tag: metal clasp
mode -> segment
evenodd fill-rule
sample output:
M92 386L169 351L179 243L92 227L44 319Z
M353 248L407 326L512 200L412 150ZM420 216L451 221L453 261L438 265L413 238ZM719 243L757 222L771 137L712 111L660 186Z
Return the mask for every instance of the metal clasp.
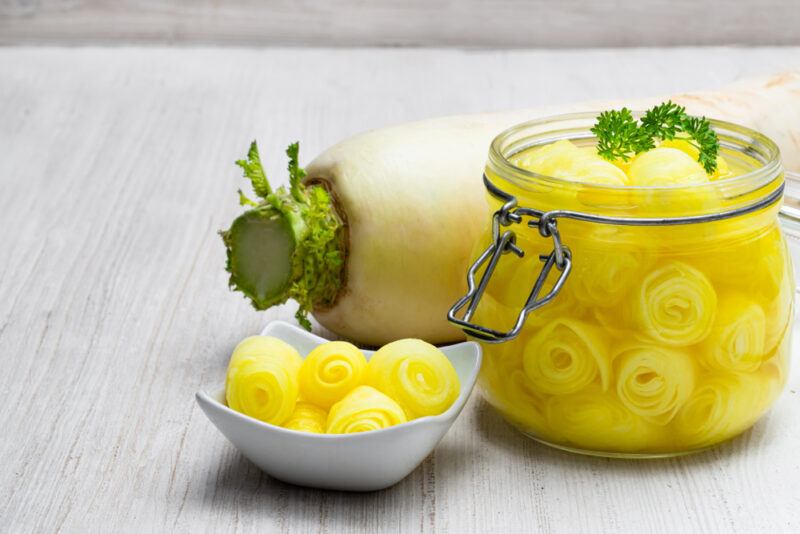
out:
M529 313L548 303L558 294L570 272L572 264L570 251L561 240L555 218L546 213L538 215L525 209L517 209L517 198L506 195L504 205L493 214L492 229L492 242L469 268L467 277L468 285L468 292L454 304L448 312L448 320L461 328L471 336L489 343L499 343L511 340L518 336ZM519 313L512 329L507 332L503 332L472 322L472 318L501 257L511 252L519 258L524 257L524 252L516 244L516 235L512 229L502 229L522 222L523 214L533 216L533 220L529 221L529 226L538 228L540 235L545 238L552 238L554 247L550 254L540 256L543 265L525 303ZM558 279L548 293L540 298L540 293L554 266L560 273ZM485 263L487 267L476 285L476 276ZM466 306L463 318L458 318L457 314Z

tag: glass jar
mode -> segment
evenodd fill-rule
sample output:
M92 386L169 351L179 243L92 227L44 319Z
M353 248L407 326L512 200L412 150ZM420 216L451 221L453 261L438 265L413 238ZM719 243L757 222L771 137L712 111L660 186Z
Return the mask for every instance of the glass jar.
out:
M510 160L525 150L567 138L579 146L595 146L591 130L596 113L558 116L521 124L498 135L491 146L484 177L493 214L468 275L469 292L452 307L447 318L483 345L484 359L480 380L484 396L507 420L538 441L571 451L604 456L647 457L668 456L700 450L730 438L749 428L778 397L787 380L793 309L794 280L790 257L777 219L785 181L776 144L761 134L734 124L712 120L724 156L736 177L690 186L613 186L574 182L532 173L512 164Z

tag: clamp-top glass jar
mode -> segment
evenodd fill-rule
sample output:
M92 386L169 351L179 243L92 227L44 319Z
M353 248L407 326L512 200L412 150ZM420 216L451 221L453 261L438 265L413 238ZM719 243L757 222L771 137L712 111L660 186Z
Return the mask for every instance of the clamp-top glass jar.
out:
M712 121L732 177L692 186L614 186L570 181L530 172L514 164L525 151L565 139L581 147L595 145L591 130L596 114L574 114L533 121L506 130L492 142L484 178L494 215L469 273L470 291L451 308L448 319L482 342L485 355L480 381L486 399L524 433L547 444L583 453L612 456L666 456L699 450L733 437L751 426L777 398L784 386L788 372L794 289L791 261L778 221L784 179L777 146L762 134L734 124Z

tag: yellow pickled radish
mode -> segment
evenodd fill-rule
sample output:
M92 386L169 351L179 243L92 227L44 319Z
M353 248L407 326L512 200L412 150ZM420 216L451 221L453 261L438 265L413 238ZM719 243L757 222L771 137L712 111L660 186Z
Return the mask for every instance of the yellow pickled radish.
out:
M673 148L681 151L690 156L693 160L698 161L700 153L696 146L686 138L677 137L670 140L663 140L658 143L658 148Z
M711 332L700 350L700 361L706 367L713 370L726 371L753 372L757 370L761 364L766 352L766 316L762 307L746 296L736 293L732 293L723 296L720 301L717 317Z
M235 371L240 364L252 359L264 356L267 356L278 359L289 367L297 371L302 364L303 360L295 348L283 341L277 338L269 336L250 336L241 341L234 349L232 353L228 368L228 374Z
M597 225L580 240L574 240L572 260L572 271L569 282L571 292L579 302L587 306L600 306L604 307L616 305L637 282L648 267L650 262L641 243L633 246L632 234L615 226L607 225Z
M628 176L629 174L630 166L632 162L632 159L625 160L620 158L615 159L610 161L610 162L624 172Z
M668 148L657 148L641 153L634 158L630 166L628 175L632 185L639 186L697 185L709 182L709 178L702 166L690 156L681 150Z
M684 446L698 447L712 444L734 436L750 426L763 412L769 399L769 392L772 388L770 381L753 374L727 373L707 377L700 383L677 415L674 422L677 437Z
M591 148L587 149L579 148L567 140L561 140L551 144L527 150L510 158L513 164L523 169L543 175L571 181L610 185L625 185L628 181L624 172L616 166L597 155L595 150Z
M511 156L510 161L514 165L525 170L548 176L552 176L556 177L556 173L566 168L571 167L573 161L579 154L578 148L574 144L567 140L561 140L539 147L528 149Z
M510 329L516 321L520 310L525 303L538 277L541 266L539 254L548 254L552 248L551 244L540 239L534 243L517 241L526 252L524 259L520 259L508 257L498 263L496 274L487 288L486 294L476 312L476 320L482 321L486 324L496 325L501 328ZM563 286L561 290L548 305L541 307L527 317L526 322L537 327L542 326L559 317L565 315L578 318L586 311L586 306L577 301L572 291L573 287L568 283ZM540 299L552 290L556 280L556 276L551 276L545 281L539 294Z
M332 407L328 415L327 427L326 431L330 434L344 434L379 430L407 422L407 417L402 407L391 398L370 386L358 386Z
M787 335L775 349L764 357L764 362L756 373L763 380L768 384L767 392L764 405L769 406L773 401L779 397L786 383L788 376L788 369L790 353L791 337Z
M676 138L671 140L664 140L659 143L659 148L674 148L680 150L690 156L693 160L698 161L700 152L696 146L686 139L680 138ZM717 166L714 172L709 176L709 180L713 181L730 177L731 173L730 168L726 159L722 154L718 154L716 162Z
M629 313L634 323L638 325L637 334L646 339L673 346L685 346L700 342L709 334L715 320L717 307L717 295L712 285L703 273L683 262L669 261L649 273L644 279L638 289L633 292Z
M594 382L599 383L604 390L608 388L610 381L610 359L607 342L601 331L595 327L580 321L564 318L560 318L541 328L525 346L523 354L523 367L525 374L537 390L545 394L556 394L561 395L576 392Z
M459 395L460 388L458 376L450 361L438 348L426 342L416 339L402 339L385 345L374 354L368 363L365 383L373 387L392 398L404 409L408 419L441 414L449 408Z
M546 409L548 422L556 438L562 436L571 445L581 449L600 450L612 450L624 452L637 452L655 443L659 437L659 431L642 418L632 413L614 396L605 392L598 386L592 386L575 393L566 395L557 395L549 398Z
M514 368L503 379L503 386L500 394L501 410L514 422L536 432L540 432L546 429L546 397L540 393L522 370Z
M761 250L759 256L749 261L756 263L758 267L754 275L745 281L748 296L753 297L762 307L766 315L766 351L772 351L791 327L793 300L793 295L795 291L795 282L790 256L782 239L780 229L777 227L762 240Z
M355 346L349 343L341 341L333 341L318 346L307 355L300 369L299 376L300 393L303 399L325 409L329 409L332 405L340 400L355 387L362 384L367 365L367 361L363 353Z
M725 157L720 154L717 158L717 167L709 178L713 181L730 178L735 175L731 170L729 165Z
M627 176L624 171L617 166L599 156L593 147L587 147L579 151L580 156L574 160L573 165L569 168L568 175L563 176L563 178L581 182L601 185L620 186L626 185L629 181Z
M615 379L617 386L617 394L621 402L632 412L658 425L663 425L669 422L686 401L695 387L695 366L690 355L680 350L645 344L635 344L620 348L615 352L614 361Z
M327 425L327 414L325 410L307 402L298 402L293 413L284 425L285 428L303 432L314 433L325 433Z
M729 239L719 238L712 254L698 254L690 260L692 264L700 269L709 279L715 287L736 290L745 287L759 275L763 268L759 265L763 240L755 236L735 236ZM680 246L681 242L677 240L676 245Z
M294 411L299 392L298 375L302 360L298 352L291 346L277 338L262 336L252 336L242 341L234 350L230 360L226 377L226 401L230 408L249 416L271 424L282 425Z

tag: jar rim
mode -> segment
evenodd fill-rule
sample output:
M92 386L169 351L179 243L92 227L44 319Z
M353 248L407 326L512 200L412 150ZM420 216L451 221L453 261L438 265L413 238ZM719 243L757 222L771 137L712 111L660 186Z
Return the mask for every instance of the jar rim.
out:
M600 112L596 111L552 115L516 124L508 128L496 136L490 144L489 155L489 163L499 170L498 176L516 185L535 184L545 184L558 187L572 187L579 186L590 192L619 191L658 193L662 192L715 190L721 186L742 186L751 181L756 189L770 182L782 171L780 152L777 144L765 135L753 129L731 122L714 119L708 119L717 135L726 134L729 143L737 138L742 140L740 150L744 151L757 145L764 160L763 164L747 172L733 177L701 184L640 185L636 186L625 185L598 184L587 182L580 182L551 176L524 169L511 163L508 157L534 146L542 146L563 139L596 139L587 128L572 128L573 132L582 131L583 135L577 137L565 135L548 137L544 136L542 142L526 145L519 149L505 154L505 145L513 136L526 131L552 124L553 130L544 130L554 134L558 132L557 126L571 121L595 121ZM631 111L635 118L643 116L643 111ZM513 177L518 179L515 184Z

